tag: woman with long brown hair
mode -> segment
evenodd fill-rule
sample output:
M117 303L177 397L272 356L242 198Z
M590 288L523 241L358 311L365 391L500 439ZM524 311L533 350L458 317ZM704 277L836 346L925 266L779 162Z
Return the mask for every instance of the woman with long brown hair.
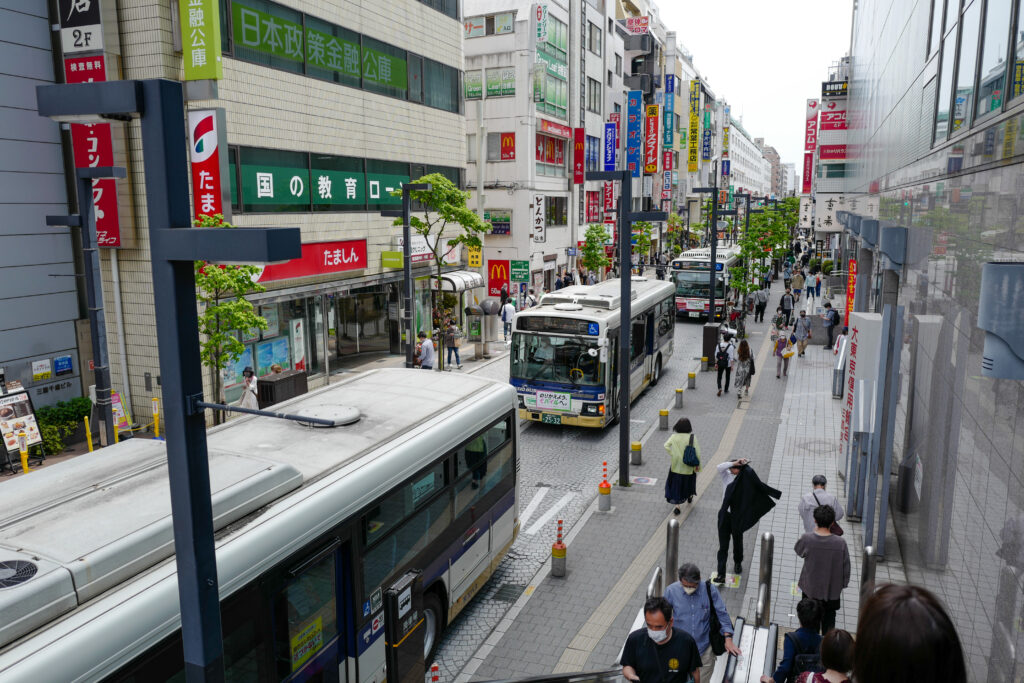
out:
M744 393L749 398L749 388L755 371L754 360L748 343L745 339L740 342L737 352L737 356L735 385L737 388L737 398L740 399L744 397Z

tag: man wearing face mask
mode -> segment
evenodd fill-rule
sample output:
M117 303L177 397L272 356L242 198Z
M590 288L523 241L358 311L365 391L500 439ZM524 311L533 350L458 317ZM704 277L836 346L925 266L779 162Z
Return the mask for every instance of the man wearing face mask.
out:
M806 315L806 311L801 309L799 317L796 320L794 326L794 333L797 339L797 347L799 357L803 357L807 346L812 335L811 330L811 321Z
M685 563L679 567L678 573L679 581L671 584L666 588L664 597L672 604L675 624L677 629L689 633L694 639L701 656L701 680L710 681L716 659L716 654L711 644L711 611L712 607L717 616L719 633L724 637L724 647L726 652L739 656L742 651L732 642L733 626L719 591L709 581L702 584L700 570L695 564Z
M651 597L644 604L645 627L628 634L621 660L623 676L629 681L644 683L685 683L692 677L695 683L701 683L701 660L694 638L684 631L673 628L673 609L671 603L663 597Z

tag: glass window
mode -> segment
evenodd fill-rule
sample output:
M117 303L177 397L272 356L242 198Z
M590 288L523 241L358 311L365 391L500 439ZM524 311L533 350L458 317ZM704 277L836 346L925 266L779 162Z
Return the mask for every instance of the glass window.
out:
M241 148L239 152L241 167L242 210L246 212L304 212L310 210L309 160L306 153L289 151L251 148Z
M368 210L373 211L401 206L401 196L396 197L391 195L393 191L400 190L402 184L410 182L409 167L408 163L366 159L366 170Z
M974 107L974 87L976 72L981 2L975 1L964 11L961 21L961 39L954 97L952 131L955 132L969 125Z
M928 56L930 56L938 50L940 42L941 36L943 4L943 0L933 0L932 7L932 17L930 41L928 48Z
M511 478L514 468L512 457L512 447L510 442L503 447L491 446L485 453L486 439L482 434L474 439L462 449L459 449L460 458L464 458L468 466L469 475L457 481L455 487L455 518L461 516L506 478Z
M546 202L546 224L548 227L557 226L567 226L567 206L568 200L564 197L554 197L548 196Z
M1006 78L1006 64L1005 59L1011 15L1011 0L988 0L986 5L984 30L979 78L976 116L980 117L1001 108L1004 97Z
M631 326L631 333L630 337L631 345L631 361L634 361L643 356L646 346L646 323L642 320L640 321L634 321Z
M599 56L602 54L602 33L599 26L591 22L588 22L589 35L588 46L591 52Z
M621 55L615 53L615 71L616 75L620 76L622 75L623 59Z
M367 186L363 159L311 154L311 174L314 185L313 198L313 211L366 211Z
M588 171L595 171L599 169L602 148L600 139L596 137L587 135L585 141L585 169Z
M231 203L233 211L241 211L238 184L238 147L229 147L228 150L230 183Z
M567 140L538 133L536 137L536 170L538 175L562 177L566 176L565 152L567 144Z
M467 162L475 162L477 154L476 145L476 134L467 134ZM414 172L413 176L418 177Z
M285 677L301 668L337 636L336 576L335 556L333 552L307 570L283 589L275 599L275 655L279 676Z
M511 377L530 380L544 380L560 382L573 382L584 385L599 386L604 382L604 365L599 361L600 353L596 338L568 337L544 334L514 334L511 353Z
M408 98L410 101L423 103L423 58L412 53L408 53L408 62L407 66L408 76Z
M264 0L244 0L244 2L232 1L231 6L233 44L234 56L239 59L296 73L302 73L304 59L303 18L301 13Z
M501 157L501 133L487 133L487 138L486 142L487 146L487 161L498 161Z
M423 58L424 104L450 112L460 112L459 86L459 71L449 66Z
M956 23L959 15L960 4L960 0L945 0L945 14L944 35L949 33Z
M1010 92L1010 100L1024 93L1024 0L1019 0L1017 10L1017 31L1011 34L1014 38L1014 68L1012 76Z
M601 83L594 79L587 77L587 110L595 113L600 114L602 110L601 103L603 93Z
M399 98L405 98L408 85L407 74L407 56L405 51L366 36L362 36L361 54L362 82L364 89Z
M390 494L366 514L365 519L364 537L366 545L371 545L386 535L416 510L421 507L445 487L444 464L443 460L415 476Z
M934 142L939 142L947 139L949 128L950 102L952 93L953 73L952 74L955 54L956 34L955 32L944 38L940 67L940 81L936 114Z
M307 73L312 76L358 88L360 84L360 36L356 33L312 17L306 16L306 53Z
M446 493L439 496L404 524L364 554L364 597L368 598L373 591L383 583L392 572L409 562L431 542L438 538L446 527L450 525L452 517L451 513L450 496Z

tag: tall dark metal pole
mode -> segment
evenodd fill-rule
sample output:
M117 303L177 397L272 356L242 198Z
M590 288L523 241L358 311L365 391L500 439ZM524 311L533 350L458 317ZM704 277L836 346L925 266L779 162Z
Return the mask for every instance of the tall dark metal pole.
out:
M167 433L166 443L181 615L186 680L215 682L224 681L221 624L204 411L193 409L190 402L204 393L199 349L194 264L188 261L169 261L164 254L152 253L152 268L159 357L163 380L164 416ZM186 138L182 84L166 80L143 81L144 114L141 125L149 230L153 237L158 230L190 227L189 174L182 146ZM151 250L158 250L156 241L151 241Z
M630 444L630 351L631 311L631 225L630 214L632 210L632 179L629 171L623 171L622 176L619 215L620 269L620 309L621 313L619 335L619 386L618 399L619 435L619 486L629 486Z

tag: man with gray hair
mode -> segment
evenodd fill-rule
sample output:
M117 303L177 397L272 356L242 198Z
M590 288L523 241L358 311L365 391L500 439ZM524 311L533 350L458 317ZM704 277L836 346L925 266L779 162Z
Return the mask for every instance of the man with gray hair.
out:
M815 528L815 522L813 516L814 509L820 505L828 505L834 509L836 522L844 517L844 509L836 496L826 491L827 481L825 475L817 474L812 477L812 491L803 495L798 504L798 511L805 527L805 533L813 532Z
M702 584L700 570L695 564L685 563L678 568L679 581L668 585L663 597L672 604L674 617L673 621L676 627L690 634L696 642L697 649L701 657L701 670L700 681L710 681L714 668L716 657L710 644L711 632L711 608L717 614L721 634L725 639L725 651L739 656L742 651L732 642L733 626L725 605L717 588L707 581Z

